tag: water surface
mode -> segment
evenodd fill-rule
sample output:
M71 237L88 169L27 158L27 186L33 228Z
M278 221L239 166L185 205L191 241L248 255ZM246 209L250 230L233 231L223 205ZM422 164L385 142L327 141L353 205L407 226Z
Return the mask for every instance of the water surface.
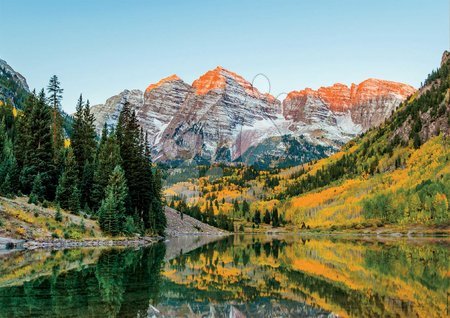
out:
M146 248L96 249L90 248L59 251L18 251L0 254L0 317L336 317L444 317L448 315L449 265L449 241L445 239L389 239L385 240L337 238L307 238L294 235L267 236L237 235L220 239L215 237L188 237L175 239Z

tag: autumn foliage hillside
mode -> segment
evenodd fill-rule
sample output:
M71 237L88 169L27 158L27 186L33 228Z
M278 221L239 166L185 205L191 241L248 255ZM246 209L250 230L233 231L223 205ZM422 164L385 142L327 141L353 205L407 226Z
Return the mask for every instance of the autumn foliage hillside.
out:
M328 158L283 170L259 171L246 166L226 167L211 167L211 171L222 171L219 176L207 172L199 178L192 178L168 187L166 194L174 201L184 200L188 206L195 206L201 211L218 215L222 214L254 222L257 214L273 213L276 208L282 224L291 224L300 227L335 229L377 227L389 224L449 227L450 175L450 54L445 51L440 67L429 75L420 89L403 103L391 117L379 127L372 129L344 146L341 151Z

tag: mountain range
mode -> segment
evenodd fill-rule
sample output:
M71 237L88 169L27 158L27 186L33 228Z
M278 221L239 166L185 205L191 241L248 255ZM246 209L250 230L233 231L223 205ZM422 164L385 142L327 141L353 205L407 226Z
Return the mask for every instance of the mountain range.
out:
M380 124L391 115L401 102L417 90L411 86L400 83L376 79L368 79L360 83L349 86L338 84L316 90L308 88L303 90L290 92L284 100L280 101L271 95L262 93L241 76L222 67L218 67L202 75L190 85L174 74L150 85L143 91L135 89L124 91L107 99L105 103L93 106L92 111L96 118L97 131L100 132L105 123L111 127L115 125L124 103L128 102L135 111L140 124L150 135L155 160L167 162L192 159L199 163L222 162L243 162L264 167L273 166L293 165L328 156L357 135Z
M290 166L329 156L354 137L384 122L403 100L415 93L415 88L406 84L376 79L368 79L358 84L345 85L339 83L316 90L308 88L288 93L283 102L268 94L262 93L240 75L219 66L202 75L190 85L174 74L148 86L144 91L136 89L126 90L107 99L105 103L93 106L92 111L96 119L96 128L99 134L105 124L114 128L125 101L130 104L144 130L149 133L154 160L162 162L175 162L194 159L196 163L229 162L242 162L266 168L270 166ZM24 99L30 92L26 79L4 61L0 59L0 100L9 101L18 108L22 106ZM71 118L63 113L65 122L70 123ZM69 137L71 132L65 129Z

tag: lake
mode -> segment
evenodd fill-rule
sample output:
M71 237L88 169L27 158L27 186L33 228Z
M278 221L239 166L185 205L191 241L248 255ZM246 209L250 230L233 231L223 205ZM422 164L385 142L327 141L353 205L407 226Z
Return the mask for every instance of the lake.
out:
M0 317L443 317L448 316L449 266L449 239L437 239L307 237L295 235L247 235L224 237L189 237L177 238L145 248L89 248L53 251L0 251Z

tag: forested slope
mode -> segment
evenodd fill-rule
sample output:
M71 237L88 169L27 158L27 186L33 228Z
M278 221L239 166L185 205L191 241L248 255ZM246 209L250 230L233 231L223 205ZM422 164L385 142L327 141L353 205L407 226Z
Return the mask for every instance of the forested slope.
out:
M283 170L256 170L251 167L200 167L200 178L187 178L186 182L176 182L166 190L166 194L176 202L186 201L188 205L206 214L224 214L256 223L266 214L279 214L280 221L276 225L290 223L300 227L323 228L353 228L378 227L388 224L404 225L449 226L450 174L449 153L450 115L450 54L445 51L440 67L429 75L419 90L405 101L381 126L372 129L345 145L341 151L328 158Z

